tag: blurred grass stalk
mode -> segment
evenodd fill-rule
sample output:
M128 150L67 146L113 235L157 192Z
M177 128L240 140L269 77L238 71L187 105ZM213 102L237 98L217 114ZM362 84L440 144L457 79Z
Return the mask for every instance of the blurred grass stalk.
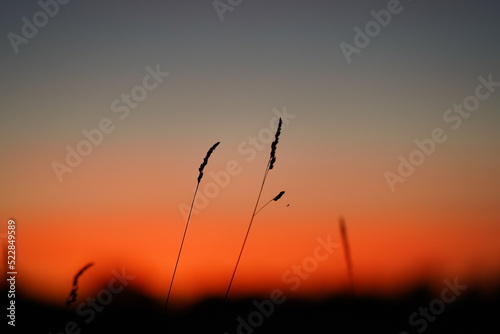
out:
M349 242L348 240L345 221L344 217L341 216L339 219L339 224L341 237L344 251L345 258L348 277L351 295L354 296L355 292L354 286L353 271L352 261Z

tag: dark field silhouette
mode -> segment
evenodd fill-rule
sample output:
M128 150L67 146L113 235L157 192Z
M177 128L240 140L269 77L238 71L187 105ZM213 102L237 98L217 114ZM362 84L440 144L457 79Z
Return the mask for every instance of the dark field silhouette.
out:
M80 296L74 307L69 310L34 301L25 296L18 296L16 300L17 307L15 332L32 333L227 333L363 333L444 333L499 333L500 289L488 296L479 293L470 287L442 310L438 308L439 314L434 314L429 310L427 316L418 314L421 307L429 309L430 303L440 295L432 295L425 287L420 287L411 293L399 298L388 299L366 296L333 295L320 301L287 298L279 306L266 299L249 298L224 302L222 298L207 299L182 310L177 310L173 307L167 312L163 311L165 305L127 288L98 312L91 313L87 307L79 316L75 307L88 296ZM409 324L409 317L416 312L413 325ZM73 320L73 325L66 325Z

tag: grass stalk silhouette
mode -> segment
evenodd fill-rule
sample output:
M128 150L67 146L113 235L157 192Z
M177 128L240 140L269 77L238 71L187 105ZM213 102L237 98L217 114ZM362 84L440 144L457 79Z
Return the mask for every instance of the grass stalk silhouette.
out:
M341 238L343 246L344 252L347 271L349 282L351 294L354 296L355 291L354 288L353 270L352 261L349 242L348 240L345 221L344 217L341 216L339 219L339 223Z
M256 215L270 203L273 201L277 201L282 197L285 192L286 191L281 191L279 194L272 199L270 200L265 204L258 210L257 211L255 214Z
M185 227L177 258L176 261L173 273L168 292L165 305L165 311L167 308L170 297L174 281L180 258L182 251L189 224L194 204L199 187L201 181L203 177L203 172L208 162L208 160L215 149L221 142L217 142L209 149L198 170L199 174L197 179L197 183L190 208Z
M79 277L89 268L95 264L91 262L83 267L75 276L73 282L73 287L70 293L67 298L65 305L66 308L68 308L75 302L77 298L78 282Z
M262 192L269 172L273 168L276 161L276 151L277 145L279 141L279 137L281 133L282 121L280 117L279 119L278 126L273 143L271 145L271 151L269 160L267 164L263 179L261 184L256 203L254 207L252 215L245 235L244 240L237 259L236 264L234 269L226 292L224 298L225 302L227 300L238 266L247 241L248 237L254 218L258 211L257 210ZM276 196L277 200L282 196L284 192L283 192Z

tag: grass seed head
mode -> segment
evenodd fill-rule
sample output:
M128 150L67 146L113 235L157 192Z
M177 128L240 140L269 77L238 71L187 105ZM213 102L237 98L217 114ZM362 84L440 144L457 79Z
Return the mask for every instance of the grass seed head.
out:
M66 302L66 306L68 307L77 300L78 280L81 275L89 268L95 264L93 263L89 263L80 270L75 276L73 282L73 287L70 293Z
M199 175L197 179L198 184L201 180L203 176L203 171L208 162L208 160L211 155L215 149L220 143L221 142L217 142L209 149L204 159L199 168Z
M275 138L272 144L271 145L271 149L270 158L269 169L273 169L275 161L276 161L276 151L277 145L279 141L279 137L281 132L282 122L281 118L280 117L275 137Z
M274 199L273 197L273 201L277 201L282 197L285 192L286 191L281 191Z

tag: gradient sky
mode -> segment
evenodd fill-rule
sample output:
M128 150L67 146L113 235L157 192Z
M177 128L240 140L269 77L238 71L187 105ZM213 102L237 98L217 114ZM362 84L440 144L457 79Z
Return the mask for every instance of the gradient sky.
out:
M272 203L256 217L233 287L234 294L267 293L275 288L303 296L323 295L343 289L348 283L342 249L338 249L292 292L281 276L313 254L318 237L340 242L337 218L345 215L353 259L355 283L359 292L396 293L422 280L437 284L453 277L486 289L500 277L499 128L500 86L456 129L443 118L447 110L475 93L480 76L500 82L500 5L495 0L471 1L401 1L401 13L392 15L391 22L347 63L339 45L343 42L354 45L355 27L363 28L374 19L370 12L386 9L390 1L244 1L219 19L211 1L71 1L60 8L27 44L20 44L16 54L7 34L22 35L23 16L33 23L33 15L41 10L36 1L5 1L0 4L2 74L0 82L1 233L5 233L9 217L18 222L18 283L27 294L58 303L70 292L73 275L88 261L97 263L81 279L83 293L91 294L94 284L108 281L112 268L124 268L137 277L131 285L161 300L165 298L186 219L178 208L191 202L199 165L209 147L218 141L222 142L210 159L200 190L205 195L213 181L209 173L225 170L229 161L236 161L239 171L192 217L172 296L177 300L224 294L247 227L269 154L276 114L291 114L281 133L275 169L271 170L262 195L265 202L284 189L283 199ZM397 173L400 155L407 158L417 147L414 141L428 139L435 128L442 128L446 137L404 183L397 183L392 192L384 173ZM71 173L63 173L61 183L52 167L55 161L64 165L68 146L74 149L85 138L81 131L96 129L104 118L114 126ZM112 103L142 84L148 67L170 73L127 116ZM249 153L249 135L258 139L255 157Z

